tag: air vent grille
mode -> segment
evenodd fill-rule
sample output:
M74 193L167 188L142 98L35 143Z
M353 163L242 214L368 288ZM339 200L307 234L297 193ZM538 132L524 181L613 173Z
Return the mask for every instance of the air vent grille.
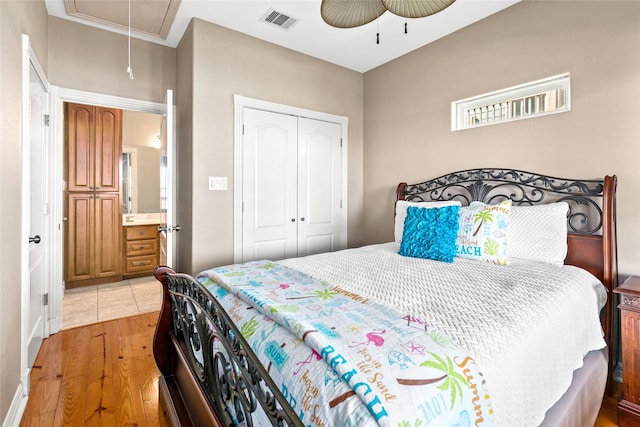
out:
M295 18L271 8L260 18L260 21L268 24L282 29L286 31L290 30L300 19Z

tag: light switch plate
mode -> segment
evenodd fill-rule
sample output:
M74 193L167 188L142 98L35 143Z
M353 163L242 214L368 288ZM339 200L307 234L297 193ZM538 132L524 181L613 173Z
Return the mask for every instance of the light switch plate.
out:
M208 187L210 191L224 191L228 189L228 178L226 177L211 177L210 175L208 183Z

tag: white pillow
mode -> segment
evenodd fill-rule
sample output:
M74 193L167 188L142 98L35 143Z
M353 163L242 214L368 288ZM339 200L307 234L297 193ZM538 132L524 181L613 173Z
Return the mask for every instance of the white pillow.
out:
M425 208L434 208L446 206L461 206L460 201L444 201L422 202L411 202L403 200L396 201L395 214L394 241L401 244L403 234L407 208L409 206L413 206Z
M567 252L567 220L568 204L564 202L528 206L513 206L510 218L507 251L507 256L510 257L543 262L559 265L563 265Z
M508 261L507 247L510 243L510 220L512 204L512 200L508 199L493 205L475 201L468 206L460 208L459 227L456 241L457 249L457 256L461 257L507 265Z

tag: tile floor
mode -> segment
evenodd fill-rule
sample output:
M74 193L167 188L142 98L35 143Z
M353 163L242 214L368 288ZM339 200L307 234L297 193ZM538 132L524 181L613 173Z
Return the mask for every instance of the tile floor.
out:
M65 290L62 307L62 330L82 325L135 315L142 313L159 310L162 302L162 287L153 276L124 280L120 282L82 287Z

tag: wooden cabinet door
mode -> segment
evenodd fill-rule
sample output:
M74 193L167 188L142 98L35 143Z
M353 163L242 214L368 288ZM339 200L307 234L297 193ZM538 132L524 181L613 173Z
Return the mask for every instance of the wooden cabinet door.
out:
M95 107L95 142L94 173L95 191L106 192L119 192L119 181L122 144L122 111L118 109L101 107Z
M119 172L122 147L122 110L119 109L68 103L66 114L67 152L67 172L68 191L75 192L99 191L104 192L119 192Z
M122 262L120 234L121 222L119 193L68 193L67 213L68 221L66 245L66 268L65 281L70 282L120 275L122 270Z
M91 279L93 270L92 266L93 252L91 243L93 239L91 231L94 220L94 205L93 195L89 193L70 193L67 197L67 211L68 225L66 231L67 235L66 242L66 258L65 263L66 267L65 280L69 282L72 281Z
M74 192L81 191L85 192L92 191L94 186L94 148L95 144L94 139L95 132L94 125L94 111L95 107L86 105L66 103L65 128L67 144L66 146L67 172L67 190Z
M93 227L95 238L93 239L94 245L94 277L102 277L120 275L122 271L121 267L122 263L121 246L120 240L121 232L121 207L118 193L95 193L95 222Z

